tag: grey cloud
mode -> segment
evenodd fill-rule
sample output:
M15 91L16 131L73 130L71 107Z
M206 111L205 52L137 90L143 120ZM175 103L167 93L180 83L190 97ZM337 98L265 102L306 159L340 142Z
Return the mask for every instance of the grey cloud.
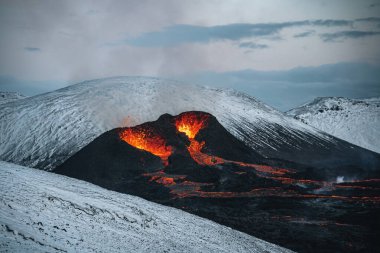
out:
M26 47L23 49L29 52L37 52L41 51L41 49L36 47Z
M353 39L366 37L380 35L380 32L368 31L362 31L355 30L351 31L342 31L334 33L325 33L320 35L323 41L328 42L334 42L343 40L348 39Z
M371 23L377 26L377 28L380 28L380 17L369 17L367 18L363 18L357 19L354 21L359 22L364 22Z
M98 46L110 40L117 40L121 35L132 36L151 30L156 30L176 22L182 22L187 12L193 10L188 7L189 3L180 3L175 0L156 1L152 0L125 1L121 0L104 1L100 0L82 1L71 0L63 1L44 1L36 0L24 1L20 0L0 1L0 32L2 36L0 40L0 73L33 80L44 79L61 79L73 81L84 78L92 78L103 76L126 74L156 74L155 69L144 60L152 56L151 52L134 53L136 50L130 50L126 53L122 54L119 49L105 49ZM143 55L139 64L134 61L130 60L133 54ZM108 66L118 62L117 68ZM40 48L40 51L33 51L32 47ZM38 54L38 58L29 56ZM157 56L156 62L162 60ZM138 65L140 70L135 70ZM116 50L119 54L113 54Z
M308 21L310 25L315 26L333 27L334 26L352 26L354 23L354 21L348 20L316 20L312 21Z
M315 34L315 31L307 31L305 32L299 33L294 35L293 37L296 38L301 38L308 37Z
M298 5L291 2L274 0L262 1L245 0L240 3L214 0L210 1L146 0L86 0L46 1L36 0L24 1L20 0L0 1L0 32L3 36L0 41L0 75L9 75L27 80L30 87L34 84L29 80L50 80L54 79L72 81L120 75L145 75L160 76L210 70L220 72L235 69L257 68L264 69L283 69L296 66L311 65L351 60L377 62L380 58L376 43L379 37L374 37L366 50L354 50L352 43L343 43L336 53L334 44L323 43L317 35L310 37L311 44L305 46L314 50L300 50L299 42L292 38L294 34L314 30L318 33L333 32L340 30L351 30L352 22L368 29L376 24L374 18L364 21L357 21L351 17L363 18L377 16L376 9L368 10L368 5L379 1L372 0L343 3L343 1L327 1L324 7L317 1ZM248 41L269 45L270 49L265 50L244 48L238 48L240 44ZM37 47L42 51L28 51L23 47ZM255 55L242 53L254 50L261 52ZM101 46L108 42L119 42L105 46ZM205 44L215 41L228 43ZM371 14L363 16L363 9ZM46 82L46 90L52 84ZM175 24L188 24L183 27ZM281 12L278 11L281 4Z
M372 3L374 4L370 4L369 7L372 8L380 6L380 3Z
M246 38L255 37L261 37L277 35L282 30L289 27L312 26L332 27L333 26L348 26L353 24L353 21L345 20L304 20L302 21L298 21L278 23L262 23L254 24L242 23L205 27L207 26L184 25L176 25L167 27L160 31L145 33L135 38L126 40L123 42L134 46L147 47L167 47L187 43L207 43L212 41L225 40L235 41Z
M288 110L298 105L302 104L319 96L342 96L354 98L380 96L380 88L379 84L380 76L380 66L360 63L339 63L312 67L306 67L280 71L265 71L247 70L227 72L204 72L181 78L186 81L221 88L232 88L247 93L283 111Z
M240 43L239 46L241 48L259 49L263 49L268 48L268 45L264 44L260 44L252 42L242 42L244 43Z
M364 18L356 19L356 21L361 22L373 22L377 23L380 22L380 18L378 17L367 17L369 18Z

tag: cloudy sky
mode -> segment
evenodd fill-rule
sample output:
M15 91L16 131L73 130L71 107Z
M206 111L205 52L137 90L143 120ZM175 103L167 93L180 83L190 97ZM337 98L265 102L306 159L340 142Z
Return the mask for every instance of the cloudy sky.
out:
M0 0L0 90L14 90L30 95L48 91L83 80L113 76L130 75L156 76L182 80L211 86L232 88L246 92L261 99L275 107L284 110L318 96L333 96L364 97L380 95L380 0L316 0L312 1L296 0L215 0L199 1L195 0L107 1L28 1Z

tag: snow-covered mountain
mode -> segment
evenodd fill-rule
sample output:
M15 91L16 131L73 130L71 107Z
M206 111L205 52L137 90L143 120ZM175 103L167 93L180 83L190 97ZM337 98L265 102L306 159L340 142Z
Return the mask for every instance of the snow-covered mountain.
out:
M106 190L97 186L78 180L55 174L28 168L0 161L0 252L291 252L291 251L210 221L176 209L153 203L137 197Z
M0 104L1 104L25 98L26 97L20 94L21 93L13 92L1 92L0 90Z
M380 97L364 99L351 99L339 97L324 97L316 99L311 102L289 111L286 114L305 123L339 138L370 150L380 153Z
M129 126L155 120L164 113L175 115L185 111L204 111L213 114L223 126L236 137L264 156L281 158L299 162L319 164L325 160L330 160L333 155L335 160L339 155L344 153L342 160L352 156L352 161L361 160L353 155L347 155L353 147L348 144L288 116L247 95L231 90L224 90L187 85L171 81L154 78L134 77L117 77L88 81L51 92L13 102L0 105L0 159L28 166L49 170L60 164L105 131L122 126Z

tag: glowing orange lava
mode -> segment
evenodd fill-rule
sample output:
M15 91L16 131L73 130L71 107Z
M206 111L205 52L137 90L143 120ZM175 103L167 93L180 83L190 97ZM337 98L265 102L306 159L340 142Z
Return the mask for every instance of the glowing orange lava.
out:
M200 142L194 139L200 130L207 126L207 121L210 115L205 114L189 113L185 113L178 116L175 123L177 131L184 133L188 138L191 144L187 148L191 156L198 164L205 165L213 165L223 163L226 161L221 158L215 156L211 156L203 153L201 151L205 144L205 141Z
M306 179L302 179L292 178L296 171L289 169L274 167L262 164L254 164L229 160L219 157L204 153L206 149L202 152L206 145L205 141L199 141L195 139L200 130L208 126L210 115L205 113L191 112L179 114L175 119L175 126L178 132L184 133L187 137L189 141L187 149L193 160L201 165L212 166L220 164L236 164L245 171L236 171L235 173L241 175L246 174L250 167L256 171L256 176L275 181L284 185L297 185L304 190L298 191L296 187L289 189L289 187L274 187L254 188L245 192L209 191L215 189L215 183L197 182L188 180L186 175L169 174L165 173L165 168L159 171L142 174L144 176L148 177L150 182L154 182L160 184L169 189L174 198L198 197L207 198L234 198L273 197L292 198L315 199L333 199L345 201L358 201L365 202L380 203L380 196L346 196L348 192L343 190L359 189L361 195L367 191L377 190L380 188L375 184L380 182L380 179L353 180L350 182L339 183ZM166 141L157 129L148 125L140 125L142 126L123 128L119 133L119 137L124 141L137 148L151 153L161 158L165 166L168 166L168 157L173 154L174 147L168 146ZM297 222L305 222L302 220L294 220ZM322 222L317 224L326 224Z
M209 116L208 114L200 114L191 112L187 112L177 116L175 123L177 131L184 133L188 137L190 144L187 148L191 156L198 164L203 165L208 165L210 166L219 164L230 163L236 164L240 166L249 167L253 168L258 171L278 175L283 175L288 173L292 173L292 171L285 169L278 168L274 168L270 166L264 165L252 164L234 161L226 160L220 157L210 155L206 154L201 151L205 144L205 141L200 142L194 139L200 130L206 127Z
M293 173L295 172L288 169L272 167L268 165L251 164L247 163L232 161L228 161L228 162L236 164L240 166L253 168L257 171L269 174L277 175L281 175Z
M189 139L194 139L198 132L207 125L207 120L209 117L209 115L205 114L189 113L185 113L177 116L175 124L178 131L186 134Z
M154 179L152 179L156 182L163 185L172 185L177 184L174 181L174 179L169 177L159 177Z
M212 156L201 152L201 150L205 144L205 141L199 142L193 139L190 139L190 145L188 146L188 150L191 156L198 164L203 165L213 165L225 163L225 159L216 156Z
M167 164L168 157L172 154L172 147L166 145L166 141L159 135L152 130L146 127L134 127L132 128L127 128L122 130L119 135L122 140L135 147L149 152L159 157L163 160L164 164Z

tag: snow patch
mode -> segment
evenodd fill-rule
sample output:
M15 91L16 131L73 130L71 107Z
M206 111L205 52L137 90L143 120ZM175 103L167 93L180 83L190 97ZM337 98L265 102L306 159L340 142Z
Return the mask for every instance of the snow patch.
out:
M344 176L338 176L336 180L336 183L340 184L338 183L343 183L344 181Z
M240 232L174 208L164 206L150 202L140 198L107 190L86 182L39 170L24 167L0 161L0 252L291 252L291 251Z
M354 144L378 153L380 153L380 129L380 98L378 97L363 99L351 99L339 97L328 97L324 98L317 98L311 102L289 111L286 114L302 122L334 136Z

